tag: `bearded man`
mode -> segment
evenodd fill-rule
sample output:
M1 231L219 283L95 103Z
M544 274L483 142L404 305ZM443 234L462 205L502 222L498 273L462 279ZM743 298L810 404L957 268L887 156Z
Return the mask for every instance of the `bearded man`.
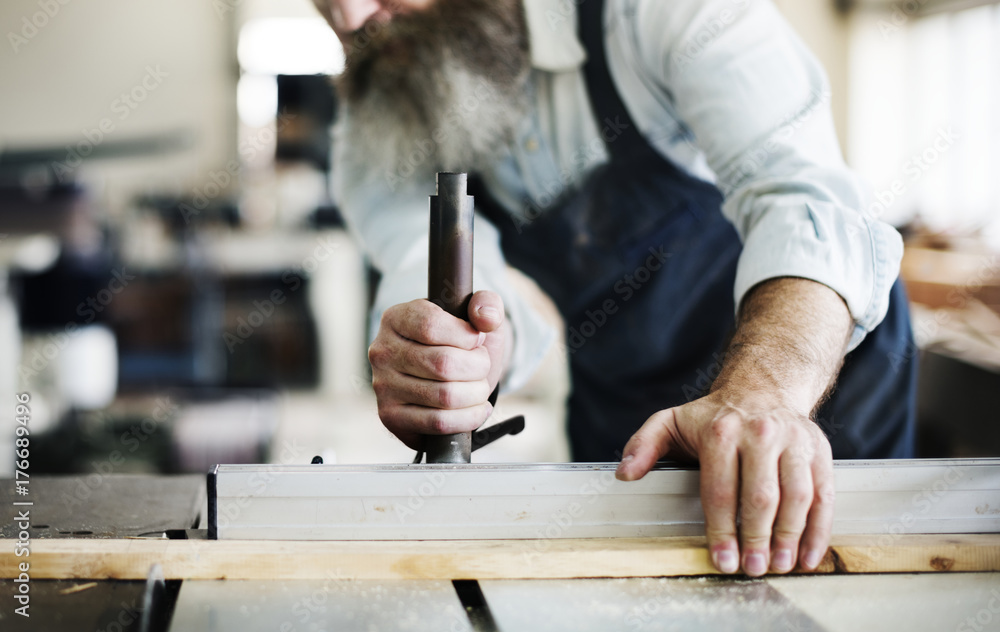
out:
M823 69L767 0L323 0L315 1L345 46L347 65L338 85L346 112L339 126L334 186L350 226L383 276L376 299L377 334L369 352L380 417L388 429L416 449L421 435L469 432L482 424L493 410L487 399L499 382L511 390L528 381L554 335L505 278L508 263L527 273L552 297L566 323L572 387L568 430L576 461L620 460L618 478L639 479L662 457L698 460L709 553L719 571L753 574L817 568L828 546L834 503L832 458L900 458L912 455L915 367L906 298L896 278L902 250L900 235L866 211L866 193L840 157L828 106L829 92ZM426 301L427 199L439 169L476 173L476 286L466 323Z

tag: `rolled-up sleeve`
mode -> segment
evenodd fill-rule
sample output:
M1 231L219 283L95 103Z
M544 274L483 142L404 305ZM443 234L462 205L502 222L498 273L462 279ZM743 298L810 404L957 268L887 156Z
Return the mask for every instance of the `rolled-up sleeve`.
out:
M814 280L831 288L844 299L856 324L849 348L853 348L883 319L902 255L902 240L895 229L867 213L869 192L843 161L832 123L829 85L822 67L768 0L683 0L668 3L661 0L634 0L634 38L643 68L705 156L725 197L723 213L734 225L744 243L734 290L737 307L755 285L776 277L799 277Z
M382 276L371 313L371 334L377 334L382 313L391 306L426 297L429 237L428 196L435 193L434 176L389 179L377 172L361 169L350 160L350 150L340 127L337 131L333 192L350 231ZM477 215L475 221L474 264L474 286L477 291L485 289L497 292L503 300L507 317L515 333L515 348L502 384L504 391L515 390L526 384L537 369L556 336L551 326L513 289L508 280L506 264L500 249L498 231L488 221Z

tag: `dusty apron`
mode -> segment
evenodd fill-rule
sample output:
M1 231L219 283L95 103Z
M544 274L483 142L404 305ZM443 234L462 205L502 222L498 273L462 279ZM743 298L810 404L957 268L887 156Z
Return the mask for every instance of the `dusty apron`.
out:
M722 195L715 186L688 175L651 147L634 125L610 77L605 56L602 21L603 1L579 3L581 39L589 54L584 74L599 129L614 121L621 134L606 146L611 158L578 191L527 223L515 220L491 201L481 186L476 186L477 209L498 226L506 260L532 277L555 302L565 321L572 385L568 414L572 456L577 461L617 461L627 440L652 413L700 398L708 391L734 327L733 282L742 245L733 227L721 214ZM835 458L899 458L913 455L916 366L906 296L897 280L886 319L847 358L832 396L815 417L832 443Z

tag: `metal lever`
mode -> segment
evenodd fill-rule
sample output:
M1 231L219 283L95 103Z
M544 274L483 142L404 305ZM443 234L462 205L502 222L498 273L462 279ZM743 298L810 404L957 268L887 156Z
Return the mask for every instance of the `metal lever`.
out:
M525 417L521 414L493 425L482 430L476 431L471 434L471 451L475 451L492 443L503 436L512 435L516 435L523 431L525 427ZM418 451L412 463L417 464L422 463L424 456L424 451ZM427 463L433 463L429 459Z
M525 417L522 415L518 415L491 426L482 430L477 431L472 434L472 443L471 450L475 451L489 444L506 435L516 435L523 431L525 427Z
M428 286L428 299L442 307L447 313L468 321L468 307L473 291L473 229L474 207L473 198L467 194L467 173L437 173L437 194L430 197L430 224ZM470 463L472 446L471 433L461 433L449 435L424 436L424 447L428 463Z

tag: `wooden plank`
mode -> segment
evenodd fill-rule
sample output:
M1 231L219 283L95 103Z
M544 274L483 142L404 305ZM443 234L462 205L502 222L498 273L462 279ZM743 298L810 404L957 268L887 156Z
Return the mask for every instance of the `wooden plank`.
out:
M32 541L30 557L15 557L14 542L0 542L0 577L16 578L18 562L29 562L31 579L145 579L151 564L160 563L167 579L312 579L336 577L346 579L506 579L604 577L646 577L714 574L703 537L673 538L370 542L300 541L118 540L57 539ZM825 573L1000 571L1000 534L973 534L874 536L837 536L818 572Z

